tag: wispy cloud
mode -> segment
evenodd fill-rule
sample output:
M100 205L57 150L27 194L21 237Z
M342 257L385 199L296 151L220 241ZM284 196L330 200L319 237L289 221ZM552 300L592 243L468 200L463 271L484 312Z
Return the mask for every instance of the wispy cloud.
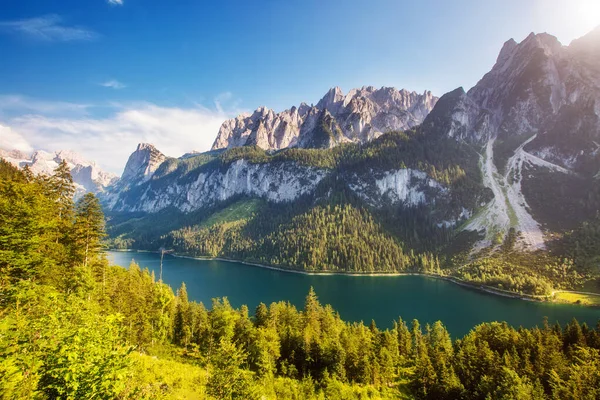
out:
M122 89L126 87L126 85L116 80L112 79L99 84L101 85L101 86L114 89Z
M9 150L17 150L27 152L32 151L33 149L26 139L21 135L10 127L0 124L0 149Z
M20 95L0 95L0 117L5 114L18 113L18 114L29 113L37 113L47 115L86 115L88 110L93 105L59 101L43 100Z
M151 103L139 103L130 105L119 105L116 111L104 118L94 118L87 115L59 116L27 113L10 118L0 119L0 124L9 129L14 135L18 135L33 148L54 151L64 149L71 149L96 162L109 171L120 174L129 156L140 141L152 143L165 154L176 157L193 150L202 151L209 150L223 121L237 114L240 110L224 110L199 106L188 108L162 107Z
M109 4L114 5L123 5L123 0L107 0Z
M61 17L57 15L48 15L40 17L9 21L0 21L0 31L22 34L37 40L50 41L87 41L95 39L99 37L97 33L84 27L70 26L64 25Z

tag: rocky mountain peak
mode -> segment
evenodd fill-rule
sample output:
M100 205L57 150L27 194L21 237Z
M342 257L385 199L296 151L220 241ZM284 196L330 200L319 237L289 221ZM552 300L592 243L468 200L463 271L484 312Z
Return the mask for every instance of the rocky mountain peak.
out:
M530 51L534 49L542 49L547 55L555 54L561 50L563 46L558 39L554 36L547 33L542 33L536 34L532 32L525 40L517 46L521 49Z
M500 52L496 61L497 65L505 62L510 56L514 50L518 45L516 41L512 38L507 41L504 44Z
M577 54L581 57L587 57L591 61L599 61L600 57L600 25L589 33L582 37L577 39L573 40L569 46L569 50L573 53Z
M130 155L120 181L128 184L136 182L137 183L149 180L160 165L167 157L157 149L154 145L147 143L140 143L134 152Z
M344 98L343 91L337 86L330 89L325 95L317 104L317 108L322 109L333 110L339 107L339 105L343 102Z
M540 186L545 174L556 174L551 180L575 176L583 182L595 176L600 168L600 70L597 50L599 45L600 29L575 41L568 47L563 46L554 36L547 34L531 34L520 43L509 40L504 45L493 68L466 94L460 89L443 96L425 120L423 127L431 134L441 134L474 144L481 150L482 161L480 167L484 185L490 189L494 197L466 229L487 231L485 243L491 243L491 232L506 234L511 227L523 233L523 237L518 240L518 245L528 249L544 248L543 228L536 219L535 199L526 198L527 190ZM506 158L498 157L506 143L514 143ZM544 173L537 175L535 169L542 169ZM529 187L530 182L540 179Z
M437 102L437 98L429 90L421 94L391 87L376 88L372 86L364 86L359 89L352 89L345 95L339 87L332 87L314 107L304 103L279 113L265 107L260 107L250 116L245 115L223 122L213 146L213 150L248 145L256 145L267 150L277 150L289 147L311 147L316 144L327 147L348 141L355 142L363 142L371 140L386 132L409 129L421 123ZM332 141L328 134L324 136L321 129L322 123L319 118L324 110L332 118L325 124L337 132Z

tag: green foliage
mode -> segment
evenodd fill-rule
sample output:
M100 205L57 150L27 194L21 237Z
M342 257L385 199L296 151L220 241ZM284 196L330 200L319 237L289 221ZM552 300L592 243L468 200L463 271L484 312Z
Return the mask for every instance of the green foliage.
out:
M546 254L507 252L503 254L497 254L477 259L457 269L453 275L463 280L513 292L537 295L550 295L553 289L566 289L576 287L585 281L585 276L578 271L570 260L554 258ZM505 243L504 247L506 251L508 244Z
M547 228L555 232L567 232L577 229L583 222L594 219L600 208L600 186L597 179L582 175L557 173L545 168L538 168L530 167L527 173L523 174L522 190L531 209L532 216L539 221L547 221Z
M78 255L78 261L83 263L84 267L88 265L90 254L97 254L101 248L101 241L105 235L104 228L105 224L104 215L98 199L93 193L86 193L78 202L76 206L75 219L73 226L74 236L76 242L74 248L83 250Z
M121 315L102 315L94 304L75 296L64 296L47 287L23 283L18 290L24 294L16 303L3 310L3 317L0 326L0 352L3 361L0 367L0 387L5 398L35 398L39 397L73 399L86 398L110 399L127 394L130 370L132 363L128 356L132 350L122 338L120 330Z
M19 172L0 162L0 204L2 237L0 258L2 299L0 306L0 399L139 399L189 399L198 398L235 399L413 398L422 399L594 399L600 396L600 323L595 329L572 321L569 325L516 330L505 323L480 324L464 337L453 342L441 321L423 328L415 319L410 328L400 318L391 329L381 330L373 323L345 323L330 305L323 306L312 288L301 311L286 301L259 306L253 318L245 305L235 310L226 299L214 299L210 310L188 298L184 284L174 297L173 290L133 263L128 269L108 266L98 247L81 238L83 220L92 213L99 222L92 196L71 215L72 206L55 207L60 198L49 189L49 181ZM393 250L376 247L382 265L404 256L398 244L375 222L366 210L340 205L311 207L282 230L272 229L273 234L291 235L302 232L296 239L313 244L305 253L335 251L316 242L327 241L328 235L358 237L346 250L341 256L327 255L330 260L347 257L344 262L357 266L363 249L376 245L365 233ZM544 284L520 276L520 264L532 262L544 270L547 281L578 279L571 263L553 264L550 259L528 258L511 252L507 243L502 258L491 258L465 268L466 273L478 272L476 279L502 281L507 274L517 275L511 290L539 290ZM245 228L218 223L207 229L224 229L241 234L242 229L258 229L247 220ZM101 237L101 223L94 223L89 234ZM273 220L259 223L263 230ZM437 266L433 260L419 266ZM11 217L14 211L21 219Z
M600 275L600 214L597 214L595 218L583 223L576 229L566 234L562 241L561 245L570 257L572 257L577 266L587 272L593 275Z
M225 224L236 221L252 219L259 210L263 202L258 199L251 199L247 200L242 200L234 203L211 215L199 224L200 227L210 227L214 225Z
M263 263L291 269L300 269L311 271L355 272L360 273L411 271L432 272L439 271L439 262L436 257L428 253L418 254L404 251L402 244L385 231L382 226L376 223L371 213L365 208L356 208L349 205L329 205L310 208L307 212L289 218L283 213L277 213L267 208L262 208L260 213L251 215L248 219L221 222L205 227L205 223L195 227L187 227L171 233L167 246L180 252L196 256L225 257ZM242 207L237 204L234 208Z

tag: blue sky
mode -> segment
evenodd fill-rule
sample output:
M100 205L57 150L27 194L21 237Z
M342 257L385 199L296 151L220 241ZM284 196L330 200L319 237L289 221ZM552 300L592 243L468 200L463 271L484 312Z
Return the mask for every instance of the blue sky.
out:
M137 141L152 141L173 157L187 150L207 150L214 138L223 119L264 104L279 111L304 101L315 104L330 86L340 86L344 91L365 85L392 86L418 91L431 90L438 96L461 85L468 89L491 68L504 41L510 38L520 41L531 31L554 33L565 45L600 24L600 8L597 0L409 1L374 0L368 1L306 1L83 0L0 0L0 146L54 150L66 145L118 173ZM119 151L115 152L114 143L120 143Z

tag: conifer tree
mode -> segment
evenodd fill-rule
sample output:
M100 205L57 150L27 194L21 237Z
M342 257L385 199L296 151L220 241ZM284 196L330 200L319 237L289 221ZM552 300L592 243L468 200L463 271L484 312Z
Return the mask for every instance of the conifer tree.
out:
M182 283L177 293L177 302L174 323L174 339L176 343L183 345L187 345L189 341L189 337L191 336L191 328L189 325L188 316L189 304L187 291L185 283Z
M97 256L101 246L101 241L106 235L104 230L105 226L104 215L98 199L93 193L87 193L77 202L75 221L74 227L75 239L77 243L76 249L79 254L76 258L83 263L84 267L87 267L90 259Z

